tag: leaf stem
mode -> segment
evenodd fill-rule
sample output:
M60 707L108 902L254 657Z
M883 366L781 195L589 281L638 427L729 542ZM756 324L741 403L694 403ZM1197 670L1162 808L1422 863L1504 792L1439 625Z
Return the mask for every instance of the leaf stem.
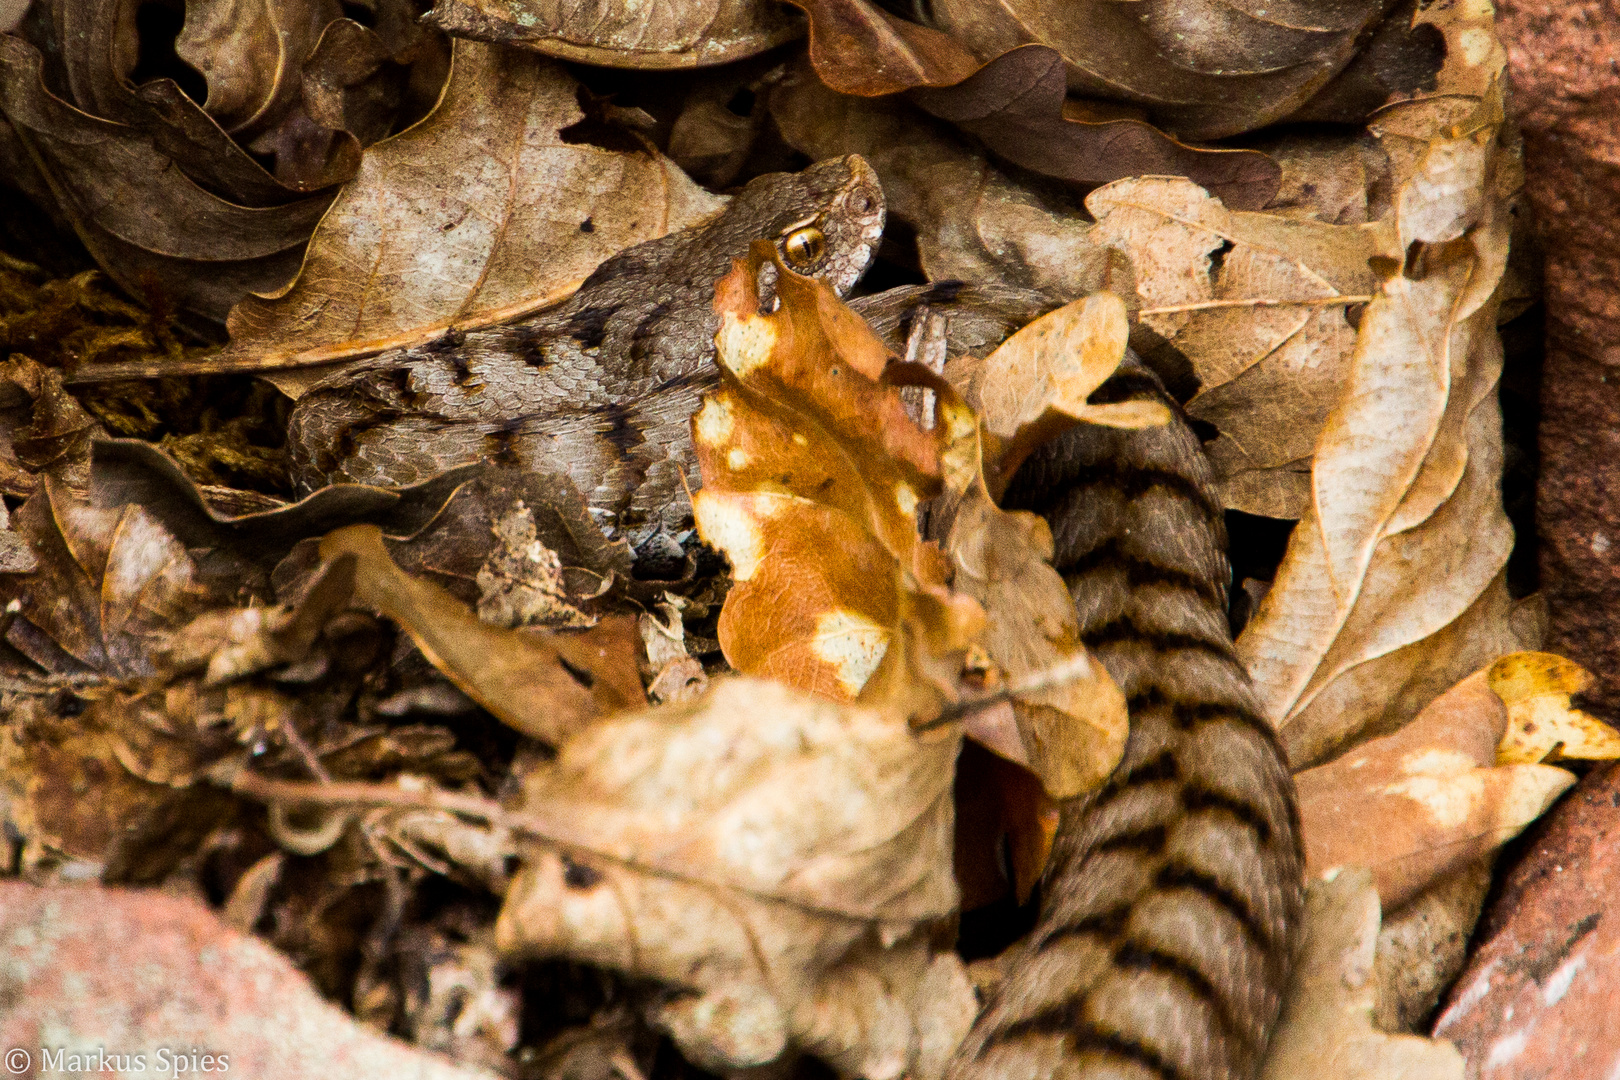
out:
M1375 297L1371 295L1341 295L1337 296L1301 299L1234 298L1139 309L1138 316L1158 315L1216 309L1249 307L1253 308L1294 306L1321 307L1372 302Z

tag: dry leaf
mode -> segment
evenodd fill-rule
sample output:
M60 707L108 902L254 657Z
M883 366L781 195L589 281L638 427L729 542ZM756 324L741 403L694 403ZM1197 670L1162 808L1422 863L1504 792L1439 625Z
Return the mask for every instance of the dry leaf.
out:
M1508 716L1507 730L1497 749L1495 762L1500 765L1543 762L1552 759L1607 760L1620 757L1620 732L1572 705L1571 697L1584 691L1594 683L1593 675L1571 661L1551 653L1521 652L1505 656L1492 665L1487 676L1490 687L1504 702Z
M124 766L124 737L142 724L124 704L83 685L84 698L64 686L37 685L30 692L13 680L0 697L7 722L0 726L0 826L20 841L16 870L36 881L56 875L81 882L88 879L160 881L229 810L229 795L205 787L187 788L185 776L146 778ZM182 770L195 763L189 754L175 753L170 760Z
M874 378L885 370L885 349L827 290L776 265L780 310L761 316L752 284L763 262L763 251L721 283L716 305L723 318L716 345L726 381L692 421L705 485L694 499L700 532L732 559L735 583L719 618L720 641L734 667L830 696L884 703L922 720L956 697L962 651L976 637L999 676L1017 685L1063 668L1058 685L1016 695L1012 710L983 711L968 720L967 733L1035 772L1052 798L1069 798L1096 787L1118 762L1126 731L1125 701L1104 672L1086 659L1068 590L1051 564L1051 532L1039 517L1000 510L962 448L978 421L938 383L940 417L932 432L914 425L899 390ZM1038 319L974 370L972 393L986 395L987 472L1002 482L1031 449L1080 420L1164 423L1168 413L1085 403L1125 354L1124 303L1105 293ZM996 817L1013 832L1017 884L1026 888L1038 875L1052 836L1047 805L1023 801L1011 815L1003 805ZM956 495L946 547L955 571L957 594L947 593L937 551L919 542L914 508L948 484ZM950 612L968 610L970 596L989 614L982 627Z
M964 408L929 432L909 420L899 388L878 382L889 358L882 344L825 283L788 271L769 245L760 244L721 281L715 298L722 325L715 339L724 381L691 421L704 485L692 500L699 533L730 558L734 582L719 619L719 637L729 663L739 671L778 678L796 687L849 700L861 692L881 664L912 677L930 659L914 646L941 657L936 693L951 701L960 656L983 620L978 605L945 589L946 560L917 534L916 506L941 491L948 454L974 423ZM767 258L775 262L779 309L761 316L756 279Z
M136 438L93 442L89 483L91 504L101 509L113 509L134 503L188 547L216 549L219 555L260 562L280 560L297 541L356 523L376 523L392 535L414 535L440 519L448 504L480 472L477 466L454 469L409 488L386 489L359 485L332 485L299 501L244 513L216 507L210 496L217 494L194 483L165 452ZM238 584L263 584L244 580Z
M577 726L599 714L644 703L645 697L636 669L634 619L607 620L587 634L565 635L504 629L480 621L458 601L438 587L402 572L389 556L377 526L357 525L335 531L320 542L321 557L329 560L348 554L356 558L355 596L358 601L379 610L406 629L423 653L457 686L502 721L531 736L556 746Z
M222 684L280 664L295 662L306 657L330 618L347 605L354 588L355 564L353 557L340 557L325 565L296 604L208 610L175 631L158 649L159 661L166 674L180 675L203 671L205 685Z
M525 955L564 955L683 987L654 1014L690 1059L714 1071L765 1064L792 1047L824 1057L841 1075L891 1080L906 1072L935 1078L975 1012L970 986L955 955L931 956L922 929L954 911L957 891L950 874L952 770L961 737L950 730L915 736L901 716L814 696L761 680L734 678L717 682L697 701L603 719L564 743L555 762L538 764L524 779L517 811L562 846L534 849L508 893L496 930L501 949Z
M544 625L554 628L592 626L597 621L570 603L559 555L539 541L534 514L520 498L491 527L498 544L480 566L475 579L481 591L476 611L481 621L497 626Z
M1264 516L1299 517L1309 504L1309 484L1298 463L1308 460L1348 377L1357 331L1345 320L1348 304L1364 301L1378 283L1367 262L1379 250L1370 227L1342 226L1263 213L1233 212L1192 182L1174 177L1142 177L1118 181L1092 193L1085 202L1098 221L1090 240L1125 251L1135 269L1144 322L1190 361L1201 386L1186 408L1191 416L1217 425L1222 436L1208 448L1227 506Z
M107 510L92 508L77 499L49 475L16 512L15 526L32 549L37 566L29 573L0 575L0 597L16 603L19 616L9 626L5 640L46 670L62 674L95 673L111 677L138 677L153 674L156 650L167 635L203 608L233 594L235 588L203 577L187 548L139 505Z
M246 205L270 205L348 180L360 163L362 148L386 134L394 122L418 110L410 82L420 79L431 100L443 78L446 43L438 33L415 25L415 10L409 0L375 0L358 6L369 26L354 23L335 0L256 0L222 5L210 0L190 4L173 46L177 58L200 72L207 83L207 97L200 107L171 78L144 79L137 85L147 30L132 0L48 0L56 41L34 40L47 56L59 55L73 103L85 111L139 130L198 182ZM349 99L334 109L333 94Z
M605 258L627 247L696 223L722 206L654 150L608 150L567 133L586 118L576 101L577 83L553 61L462 40L455 45L450 80L434 112L420 124L368 151L359 172L322 220L296 280L281 292L244 299L230 315L231 346L202 363L214 369L255 370L308 366L430 341L446 333L510 320L563 299Z
M689 0L679 3L644 4L623 0L590 0L584 3L555 0L438 0L424 20L458 36L529 49L566 60L610 67L661 70L715 65L747 58L802 34L803 23L781 8L754 0Z
M42 366L21 353L13 353L0 364L0 489L13 496L27 496L37 487L39 473L45 470L72 487L83 488L87 482L91 440L106 434L101 425L85 411L78 401L63 389L61 371Z
M1133 428L1169 423L1170 412L1156 403L1089 404L1087 398L1115 371L1125 354L1128 328L1124 303L1111 293L1099 293L1045 314L1010 337L981 362L969 357L946 365L947 376L979 411L986 439L982 477L968 488L955 508L945 545L956 570L955 587L980 601L988 617L981 641L992 660L1016 682L1084 655L1072 598L1052 563L1054 548L1050 526L1035 514L1001 510L990 497L1004 488L1028 454L1078 422ZM1035 771L1052 798L1070 798L1098 787L1117 763L1128 731L1124 697L1099 665L1062 684L1013 699L1022 751L1015 759Z
M1127 6L1105 0L1083 0L1057 5L1021 0L986 5L970 0L934 0L929 9L936 25L969 46L983 60L1031 41L1053 47L1066 62L1068 90L1081 96L1145 106L1153 119L1184 139L1212 139L1267 126L1295 112L1351 62L1367 33L1390 8L1384 0L1363 0L1327 5L1286 0L1259 6L1177 0L1152 0ZM1416 61L1390 70L1403 78L1382 95L1410 93L1428 82L1438 65L1433 33L1416 32L1396 46ZM1362 114L1332 118L1359 121Z
M1379 987L1373 1024L1383 1032L1425 1032L1442 994L1454 983L1467 957L1469 940L1492 882L1494 854L1483 857L1439 881L1386 918L1379 933L1375 961L1375 978Z
M202 186L244 206L274 206L347 179L359 163L359 148L352 140L334 149L323 140L314 154L298 154L299 163L274 161L274 148L263 158L279 176L274 174L171 78L136 78L144 31L138 19L138 4L128 0L40 0L49 20L29 20L30 41L46 56L53 70L59 62L60 82L46 81L52 86L66 85L71 104L84 112L127 127ZM217 66L219 77L248 86L273 73L285 51L274 32L217 64L193 51L200 70ZM287 44L293 52L290 86L296 94L298 65L303 63L326 21L338 18L337 5L283 4L289 14L303 7L306 27L314 20L325 18L302 33L294 29ZM242 19L247 37L271 29L249 16ZM194 36L198 25L195 15L189 20Z
M1064 58L1055 50L1038 45L1012 49L980 65L970 40L964 44L941 32L896 18L865 0L791 0L810 15L810 60L823 84L845 95L876 96L911 90L913 102L979 138L995 153L1025 168L1073 183L1090 185L1138 174L1187 175L1240 208L1260 208L1276 193L1277 167L1256 151L1195 148L1179 143L1138 119L1095 118L1082 109L1067 108Z
M196 184L175 166L175 157L141 129L87 115L52 95L42 83L40 55L22 38L0 36L0 111L27 148L33 165L45 179L57 204L85 246L112 279L134 296L156 286L176 306L219 320L240 297L252 290L270 291L284 284L295 275L304 244L331 199L323 194L263 209L235 204Z
M1451 1044L1410 1035L1389 1035L1375 1030L1372 1024L1377 986L1372 973L1380 919L1379 897L1366 870L1351 868L1327 880L1311 882L1306 893L1304 931L1291 982L1261 1075L1262 1080L1299 1080L1306 1077L1331 1077L1337 1080L1463 1080L1465 1064L1461 1056Z
M946 365L945 375L978 411L986 432L997 440L986 448L986 478L998 495L1031 452L1078 422L1124 428L1159 427L1171 421L1169 410L1155 402L1088 403L1088 397L1112 375L1124 357L1129 333L1126 304L1111 292L1099 292L1044 314L1016 332L981 361L966 356Z
M1539 764L1495 765L1496 749L1508 722L1507 709L1489 687L1487 672L1478 672L1431 702L1418 717L1392 735L1369 741L1329 764L1296 775L1308 878L1320 878L1338 866L1369 866L1385 907L1396 909L1433 882L1484 855L1518 833L1575 782L1574 775L1564 770Z
M1396 192L1393 217L1377 227L1379 253L1371 262L1386 278L1361 318L1346 384L1317 441L1312 469L1313 507L1294 532L1278 576L1237 644L1295 766L1318 760L1385 712L1391 684L1387 671L1376 681L1359 682L1358 668L1437 633L1465 613L1490 588L1506 561L1512 534L1500 502L1501 435L1494 389L1502 360L1494 315L1509 231L1502 184L1513 178L1495 141L1501 101L1495 95L1475 103L1465 122L1436 134Z

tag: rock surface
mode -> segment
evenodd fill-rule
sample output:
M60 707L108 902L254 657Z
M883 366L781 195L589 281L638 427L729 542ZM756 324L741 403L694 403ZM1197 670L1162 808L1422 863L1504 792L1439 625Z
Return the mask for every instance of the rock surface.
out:
M221 1074L242 1080L492 1080L491 1074L468 1071L365 1028L322 998L287 959L259 940L227 928L202 903L163 894L90 885L43 887L0 880L0 1063L11 1076L192 1077Z
M1537 512L1541 544L1541 583L1550 604L1552 639L1548 647L1584 664L1600 677L1593 704L1612 715L1620 714L1620 622L1613 613L1620 610L1620 127L1614 122L1620 103L1620 0L1499 0L1498 26L1508 53L1512 107L1524 136L1527 194L1546 253L1547 353L1542 385L1541 462Z
M1531 837L1524 856L1503 880L1501 891L1476 932L1476 948L1435 1023L1434 1036L1452 1040L1467 1059L1469 1080L1555 1080L1620 1076L1620 1026L1613 1022L1614 1003L1620 994L1620 915L1613 906L1620 884L1620 767L1610 766L1588 777Z

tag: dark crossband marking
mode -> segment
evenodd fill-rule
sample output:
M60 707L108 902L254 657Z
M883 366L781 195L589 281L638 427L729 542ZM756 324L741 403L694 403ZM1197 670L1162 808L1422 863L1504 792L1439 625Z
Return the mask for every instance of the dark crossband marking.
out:
M563 328L564 333L575 340L586 349L599 349L606 335L606 325L610 318L620 309L616 306L608 305L587 307L571 314Z
M1192 592L1203 598L1213 606L1220 607L1225 603L1224 590L1204 576L1179 567L1165 566L1144 555L1125 551L1125 541L1119 537L1111 537L1105 541L1065 563L1062 570L1066 577L1075 578L1101 570L1125 569L1126 584L1132 588L1151 586L1168 586Z
M1112 940L1121 937L1125 932L1134 904L1122 904L1115 907L1051 929L1041 938L1035 948L1037 952L1041 952L1067 939L1082 936L1091 936Z
M628 456L632 450L646 441L643 432L631 421L634 411L631 407L616 402L596 409L599 418L595 430L603 438L615 446L623 456Z
M1143 644L1160 654L1181 651L1196 651L1208 654L1235 666L1237 662L1228 643L1217 638L1183 632L1149 629L1141 626L1129 614L1119 616L1092 630L1083 630L1081 636L1087 647L1095 649L1122 643Z
M1177 780L1181 774L1174 752L1166 749L1147 761L1132 768L1129 773L1114 786L1120 790L1140 784L1147 783Z
M1202 970L1187 960L1159 949L1127 941L1117 948L1113 957L1114 966L1124 970L1148 971L1178 980L1188 995L1208 1005L1215 1013L1226 1036L1242 1045L1246 1053L1252 1051L1252 1034L1235 1014L1232 1005Z
M997 1043L1009 1042L1027 1036L1063 1036L1076 1052L1091 1051L1138 1064L1163 1080L1194 1080L1173 1062L1143 1043L1116 1032L1107 1031L1087 1023L1080 1015L1081 1004L1075 1001L1050 1006L1027 1018L1012 1024L986 1045L986 1049Z
M1259 711L1226 631L1225 523L1196 438L1180 417L1167 426L1131 432L1076 429L1030 458L1006 503L1047 512L1069 588L1096 625L1080 635L1128 695L1131 729L1121 767L1091 800L1065 808L1043 893L1048 898L1025 958L1012 964L948 1070L947 1080L1047 1080L1055 1051L1067 1059L1056 1071L1090 1077L1092 1070L1142 1073L1163 1080L1251 1080L1276 1019L1303 893L1297 810L1275 732ZM1169 403L1153 376L1131 359L1091 400L1098 403L1153 398ZM1047 1041L1020 1053L1014 1043L1039 1037ZM1142 1014L1115 1011L1143 1004ZM1195 935L1217 934L1220 946Z
M1268 844L1272 836L1272 827L1262 811L1245 801L1229 794L1212 790L1197 784L1188 784L1182 790L1182 804L1189 813L1198 814L1210 811L1216 811L1229 815L1253 831L1257 845L1262 846Z
M1160 687L1156 686L1131 696L1127 699L1127 709L1132 716L1149 709L1169 708L1174 723L1181 731L1191 731L1205 723L1213 721L1233 721L1263 737L1268 744L1277 745L1276 735L1272 726L1251 707L1241 703L1217 701L1195 702L1173 699L1166 695Z
M1152 492L1170 493L1195 506L1211 521L1219 521L1224 529L1224 513L1211 496L1193 481L1176 472L1157 468L1134 468L1109 461L1102 461L1065 469L1061 479L1067 497L1072 498L1091 488L1101 487L1110 489L1131 500L1138 499ZM1031 508L1036 501L1019 499L1021 508Z
M1247 898L1230 888L1208 873L1178 862L1173 862L1160 869L1155 878L1155 887L1162 890L1189 889L1197 892L1228 912L1261 949L1269 953L1274 944L1270 930L1254 912Z
M1101 852L1129 852L1150 856L1156 856L1162 852L1169 836L1169 829L1163 825L1156 825L1147 828L1128 831L1108 837L1099 843L1094 850Z

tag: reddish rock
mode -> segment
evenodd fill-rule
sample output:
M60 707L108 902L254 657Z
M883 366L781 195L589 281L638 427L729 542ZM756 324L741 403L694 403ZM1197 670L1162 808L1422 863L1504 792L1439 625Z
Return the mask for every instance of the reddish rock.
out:
M286 958L258 940L227 928L201 903L156 893L89 886L38 887L15 881L0 881L0 1071L0 1076L94 1075L105 1078L195 1080L222 1075L238 1080L492 1080L490 1074L469 1071L365 1028L322 998ZM79 1055L79 1061L45 1058L50 1055Z
M1435 1023L1433 1035L1454 1041L1467 1060L1469 1080L1609 1080L1620 1075L1620 1027L1613 1015L1620 997L1620 836L1620 767L1611 766L1589 776L1534 834L1523 856L1503 880L1501 892L1476 933L1476 948Z
M1538 499L1542 586L1551 610L1552 649L1581 662L1599 676L1593 703L1611 714L1620 714L1620 475L1620 123L1620 0L1499 0L1497 25L1507 47L1512 107L1524 134L1528 196L1546 252L1547 355L1542 384L1541 471Z

